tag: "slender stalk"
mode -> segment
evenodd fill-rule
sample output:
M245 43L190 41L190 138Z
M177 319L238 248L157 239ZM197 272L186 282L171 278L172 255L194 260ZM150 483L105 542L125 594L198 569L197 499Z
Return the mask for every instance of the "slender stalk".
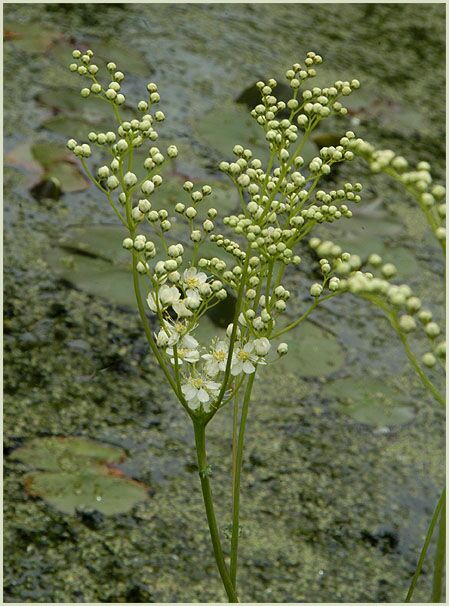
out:
M243 454L245 431L248 412L252 389L256 373L252 373L249 377L247 384L243 401L237 447L235 465L235 469L233 485L233 513L232 530L231 547L230 576L234 587L236 587L237 566L238 554L239 530L240 486Z
M231 581L227 567L225 563L220 540L219 533L214 510L212 494L207 469L207 460L205 440L205 424L199 420L194 420L195 441L197 453L199 474L200 478L203 497L216 563L230 603L236 603L239 601L235 590Z
M444 489L439 499L430 523L422 550L419 558L418 563L405 599L405 602L410 602L423 566L426 554L432 538L434 529L444 503L445 503L446 489Z
M238 419L239 401L239 397L237 391L234 396L233 413L233 428L232 451L232 500L234 497L234 489L236 469L237 448L238 432Z
M403 345L406 354L410 362L424 385L432 394L437 401L444 407L445 405L445 399L439 391L428 378L423 371L409 345L406 335L401 330L396 317L396 314L392 313L388 313L388 317L393 327L397 333Z
M431 601L434 602L441 602L443 583L445 556L446 530L446 503L444 498L443 501L440 514L439 529L434 565L432 596Z

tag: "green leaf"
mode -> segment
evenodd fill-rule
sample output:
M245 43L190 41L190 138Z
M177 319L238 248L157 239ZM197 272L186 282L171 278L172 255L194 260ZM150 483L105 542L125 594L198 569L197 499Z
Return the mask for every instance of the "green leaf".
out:
M66 471L85 468L87 458L89 464L94 463L99 464L118 463L124 460L125 454L121 448L108 444L82 437L47 437L45 438L36 438L29 441L23 446L18 448L11 454L10 458L20 461L37 469L52 471Z
M48 50L52 43L62 35L56 30L50 27L41 25L43 23L23 23L12 21L8 21L3 24L4 32L4 42L6 46L11 45L12 48L16 48L26 52L35 53L42 53Z
M289 347L288 353L273 365L273 369L281 376L285 373L291 373L304 377L321 377L337 371L341 368L344 362L344 351L337 338L309 321L305 321L296 328L290 332L283 335L273 344L274 352L279 342L286 342Z
M412 407L404 404L404 395L385 378L380 379L371 377L359 378L348 377L329 382L322 388L322 394L333 402L337 401L337 408L358 422L379 427L387 427L409 423L414 419L415 412Z
M75 514L77 509L97 510L106 515L110 515L129 512L137 503L147 499L147 487L132 480L109 474L107 468L97 470L87 469L76 474L48 472L38 472L27 474L24 479L28 492L34 496L38 496L60 511L67 514Z

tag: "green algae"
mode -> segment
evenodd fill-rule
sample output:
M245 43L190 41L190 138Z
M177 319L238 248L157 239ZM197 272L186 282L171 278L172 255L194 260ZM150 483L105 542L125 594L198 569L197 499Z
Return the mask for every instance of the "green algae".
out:
M106 517L94 529L86 518L64 516L25 494L16 464L5 460L5 601L126 601L130 602L225 601L213 563L194 467L192 437L184 414L167 394L135 317L83 292L66 288L40 259L68 225L94 217L100 223L106 214L92 188L80 195L68 195L48 211L29 197L24 180L16 171L5 171L5 359L5 447L12 450L20 440L51 432L111 441L129 450L128 464L137 480L157 486L151 503L138 504L131 514ZM330 325L344 345L351 374L397 372L404 390L418 406L415 421L380 434L355 423L329 405L321 394L322 379L300 379L291 371L277 380L269 367L260 382L250 415L244 471L241 570L242 594L249 601L403 601L443 475L443 415L423 392L385 322L362 303L345 298L329 311L315 315L322 326ZM432 161L441 176L444 169L444 104L434 103L434 113L427 109L429 87L440 101L444 92L443 57L445 8L435 5L315 5L209 5L126 5L126 10L103 4L101 29L133 37L133 46L158 68L152 78L161 83L176 137L192 138L192 124L225 97L234 99L242 83L254 82L254 73L277 74L309 48L320 49L330 65L338 63L340 77L357 76L367 88L373 82L378 94L404 98L429 116L414 138L398 132L387 136L368 121L359 134L385 146L407 151L412 161L421 158ZM30 73L31 61L15 54L16 42L5 44L5 110L12 119L5 121L5 137L35 139L35 127L49 117L46 110L31 97L56 82L49 57L38 57L44 68L37 78ZM90 15L60 6L7 5L10 20L36 20L42 33L49 29L95 41L97 25ZM225 530L230 491L222 479L229 476L231 411L225 409L211 426L210 451L221 529ZM438 287L441 266L432 248L421 262L427 269L414 277L423 294ZM389 196L386 204L411 203L383 177L371 177L362 167L358 180ZM210 171L212 162L195 146L188 161ZM430 600L430 578L425 572L415 594L419 601ZM304 288L303 273L290 277L295 289ZM417 63L436 66L412 78ZM431 305L439 316L443 297L438 293ZM292 14L299 29L292 38ZM274 43L266 47L267 30ZM424 254L420 239L413 243Z

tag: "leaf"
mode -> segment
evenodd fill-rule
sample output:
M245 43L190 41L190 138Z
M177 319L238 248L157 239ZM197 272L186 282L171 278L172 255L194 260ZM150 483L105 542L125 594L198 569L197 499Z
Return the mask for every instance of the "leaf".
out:
M252 150L254 158L259 158L264 164L268 162L270 152L265 136L265 131L251 116L249 111L238 106L230 106L224 107L220 106L213 109L195 123L194 129L197 136L202 143L220 153L223 158L230 161L235 159L232 149L237 143ZM302 150L301 155L307 163L316 155L316 148L312 142L307 141Z
M5 161L9 165L25 169L30 176L29 182L35 192L42 190L43 182L55 179L59 181L61 189L65 192L81 191L89 187L89 183L79 169L72 156L63 145L52 142L38 143L22 142L6 156ZM36 197L41 199L41 195L37 193Z
M67 471L85 467L86 459L97 464L120 463L125 457L125 452L119 447L82 437L48 437L44 438L35 438L29 441L25 445L14 450L10 458L20 461L37 469L52 471Z
M344 351L337 338L309 321L305 321L292 331L283 335L272 344L274 352L279 342L286 342L289 347L288 354L277 361L274 367L279 377L286 373L291 373L304 377L323 377L339 370L344 362Z
M344 361L344 352L336 338L308 321L306 321L293 331L284 335L272 343L272 352L275 352L280 341L287 342L289 346L288 354L275 362L272 367L262 369L262 375L277 377L289 374L304 377L316 377L325 376L340 369ZM220 323L213 323L210 319L203 318L193 334L202 345L208 345L214 336L225 338L225 328L219 328ZM233 321L231 317L224 326Z
M48 50L52 43L62 35L56 30L48 27L36 22L32 23L23 23L11 21L4 22L4 42L8 45L26 52L35 53L42 53Z
M24 476L24 482L27 492L44 500L66 514L74 514L78 508L85 508L89 510L97 510L107 515L127 512L137 503L147 498L147 487L126 477L122 472L112 465L123 462L126 453L119 447L82 437L71 437L60 437L35 438L13 452L9 457L43 471L30 472Z
M414 409L403 404L404 395L390 383L387 378L380 379L367 377L362 378L347 377L330 382L323 387L322 394L333 402L337 401L337 408L358 422L379 427L386 427L405 424L411 422L415 415Z
M96 470L88 469L76 474L48 472L39 472L27 474L24 480L28 492L34 496L39 496L57 509L67 514L75 514L77 509L97 510L106 515L110 515L128 512L138 503L148 498L147 487L132 480L109 474L107 469L100 469Z
M231 160L235 158L232 151L233 147L237 144L251 148L254 156L266 162L269 156L268 144L265 140L264 131L249 114L248 110L237 107L231 106L229 107L216 107L206 114L195 123L196 134L203 144L216 150L226 159Z
M76 165L68 162L57 162L45 171L45 176L47 179L52 178L56 178L60 182L63 191L69 193L78 191L82 191L89 187L90 183L78 169Z
M40 125L51 132L55 132L63 135L68 138L74 138L78 140L87 141L88 134L93 130L104 131L108 130L110 122L104 121L91 122L78 117L70 117L62 114L60 115L46 120Z

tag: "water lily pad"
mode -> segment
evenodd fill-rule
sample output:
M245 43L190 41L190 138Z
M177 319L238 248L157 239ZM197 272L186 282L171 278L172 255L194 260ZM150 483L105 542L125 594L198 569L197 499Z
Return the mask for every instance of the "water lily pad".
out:
M89 183L83 173L79 169L73 157L64 146L53 142L39 143L31 145L30 142L22 142L5 157L5 162L10 165L25 170L29 175L30 186L34 185L40 191L40 182L49 182L56 179L62 191L67 192L81 191L89 187Z
M4 32L3 36L6 44L26 52L35 53L41 53L48 50L48 49L54 41L61 37L61 34L56 30L50 27L41 25L43 23L24 23L8 21L3 26Z
M226 159L231 160L235 157L231 149L237 144L250 148L253 152L254 157L258 157L263 161L267 161L269 154L268 144L265 140L264 131L250 115L248 111L239 107L232 106L213 109L196 122L196 134L203 144L218 151Z
M126 457L124 451L119 447L82 437L57 437L36 438L28 441L25 445L14 450L10 458L32 466L36 469L51 471L69 471L85 467L86 463L85 459L98 464L119 463Z
M115 120L114 112L110 104L106 102L96 95L91 95L87 98L80 97L80 91L83 86L81 81L78 88L63 88L47 89L37 95L36 100L41 104L49 108L58 113L63 113L65 117L72 119L73 113L78 117L82 116L91 123L107 120ZM124 118L130 118L130 112L121 107L121 113Z
M342 367L344 360L344 351L342 347L334 336L308 321L305 321L292 331L283 335L273 344L274 349L282 341L288 343L289 349L288 354L276 362L276 368L278 373L292 373L304 377L321 377L337 371Z
M415 416L415 412L413 408L404 404L404 395L385 379L369 378L356 378L348 377L327 383L323 388L322 393L333 402L337 402L337 408L358 422L379 427L386 427L405 424L411 422Z
M264 374L275 372L277 377L286 374L292 374L303 377L314 377L325 376L340 369L344 361L344 352L336 338L310 322L306 321L295 330L284 335L272 343L272 349L274 353L279 342L287 342L289 346L288 354L279 360L271 367L263 371ZM220 328L209 319L202 319L201 323L195 330L195 337L204 345L208 344L214 337L225 338L225 328Z
M63 135L68 138L74 138L78 140L87 141L88 133L92 131L107 131L110 125L110 121L88 121L79 117L72 117L62 114L44 121L41 126L50 131Z
M67 514L75 514L78 509L97 510L106 515L110 515L129 512L137 503L147 499L147 487L132 480L110 474L106 468L97 470L89 469L75 474L47 472L39 472L27 474L24 479L27 491L34 496L38 496L60 511Z
M131 266L131 254L122 248L122 242L126 234L125 229L116 225L104 224L102 225L74 226L68 228L59 241L59 247L50 251L46 255L47 263L59 276L77 288L95 296L100 296L117 305L135 308L136 305L133 284ZM199 255L208 258L217 257L229 262L232 257L222 249L210 242L205 242L201 248ZM185 246L184 263L186 268L190 261L193 251L191 242L186 241ZM165 257L162 247L158 247L158 252L153 262ZM147 279L140 277L143 294L148 287ZM218 310L213 309L210 314L215 318ZM173 233L173 242L181 241ZM184 234L185 230L179 226L178 230ZM149 227L146 233L150 233Z
M114 464L122 462L125 458L125 452L119 447L82 437L49 437L45 438L35 438L13 452L11 458L31 466L41 471L30 472L24 476L24 485L31 495L40 497L64 513L73 514L80 508L91 510L95 509L107 515L129 511L137 503L147 498L147 487L126 477Z

